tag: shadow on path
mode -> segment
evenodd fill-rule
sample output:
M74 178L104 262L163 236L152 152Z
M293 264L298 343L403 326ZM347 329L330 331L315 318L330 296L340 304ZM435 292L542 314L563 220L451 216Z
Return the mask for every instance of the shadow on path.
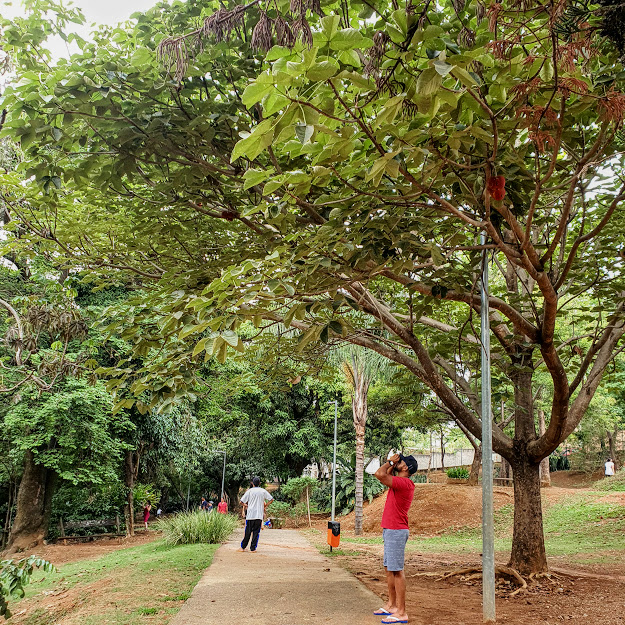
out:
M353 576L323 555L295 530L262 530L256 553L238 551L243 532L238 529L228 543L221 546L216 553L212 564L206 571L186 603L169 625L211 625L219 623L236 623L242 625L310 625L314 624L335 625L372 625L380 623L380 618L372 615L373 610L379 608L384 602Z

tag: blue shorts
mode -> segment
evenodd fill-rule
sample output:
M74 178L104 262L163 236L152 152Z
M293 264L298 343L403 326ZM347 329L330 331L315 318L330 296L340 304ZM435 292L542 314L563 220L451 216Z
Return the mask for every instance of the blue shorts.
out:
M404 558L405 548L409 535L409 529L398 529L396 530L383 528L384 552L384 567L389 571L400 571L404 569Z

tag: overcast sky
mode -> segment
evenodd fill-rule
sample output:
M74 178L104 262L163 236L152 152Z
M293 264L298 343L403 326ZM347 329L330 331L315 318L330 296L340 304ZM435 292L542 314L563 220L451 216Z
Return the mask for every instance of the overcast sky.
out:
M71 4L81 8L89 23L95 22L99 23L114 24L127 18L133 13L137 11L144 11L152 6L156 4L156 0L74 0ZM23 11L22 4L18 0L12 2L12 6L9 7L0 5L0 10L2 14L11 17L18 14ZM69 4L68 1L63 4Z
M79 27L73 23L67 26L84 38L88 38L88 34L91 29L91 24L116 24L127 19L132 14L139 11L144 11L156 4L157 0L73 0L71 4L80 8L83 12L87 21L87 27ZM68 47L60 38L54 37L49 40L47 46L54 58L68 57ZM2 0L0 0L0 13L9 18L19 15L24 11L20 0L12 1L10 7ZM69 50L76 53L76 48L72 45ZM64 0L65 5L70 4L69 0Z

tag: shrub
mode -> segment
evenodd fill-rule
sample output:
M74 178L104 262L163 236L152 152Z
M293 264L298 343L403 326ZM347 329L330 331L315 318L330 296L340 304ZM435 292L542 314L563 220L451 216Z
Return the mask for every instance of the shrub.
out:
M451 467L446 472L448 478L455 479L468 479L470 475L469 471L463 467Z
M203 543L214 544L224 542L238 525L238 521L235 516L228 514L220 514L216 512L209 513L198 510L197 511L181 513L158 521L156 525L157 529L163 532L165 543L171 546L183 544Z
M308 489L309 495L310 497L319 486L318 480L307 476L289 479L287 483L281 487L282 494L295 504L305 498L306 489Z
M11 613L8 607L7 597L18 596L23 597L25 593L24 586L28 584L32 575L34 568L41 568L47 572L57 571L51 563L36 556L32 556L15 562L12 560L6 560L0 561L0 615L7 619L11 618Z

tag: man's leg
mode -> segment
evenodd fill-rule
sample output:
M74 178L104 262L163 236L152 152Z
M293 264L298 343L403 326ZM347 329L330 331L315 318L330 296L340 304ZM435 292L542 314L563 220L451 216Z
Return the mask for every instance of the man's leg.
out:
M262 522L262 519L255 519L250 523L253 523L252 530L252 540L250 549L252 552L256 550L258 543Z
M386 573L388 593L388 600L385 608L393 614L397 612L397 597L395 583L395 573L386 569Z
M399 617L406 615L406 607L405 603L406 595L406 582L404 570L392 572L395 595L395 600L396 610L395 615Z
M245 531L244 537L242 542L241 543L241 550L245 550L247 546L250 539L252 530L251 526L251 522L248 520L246 520Z

